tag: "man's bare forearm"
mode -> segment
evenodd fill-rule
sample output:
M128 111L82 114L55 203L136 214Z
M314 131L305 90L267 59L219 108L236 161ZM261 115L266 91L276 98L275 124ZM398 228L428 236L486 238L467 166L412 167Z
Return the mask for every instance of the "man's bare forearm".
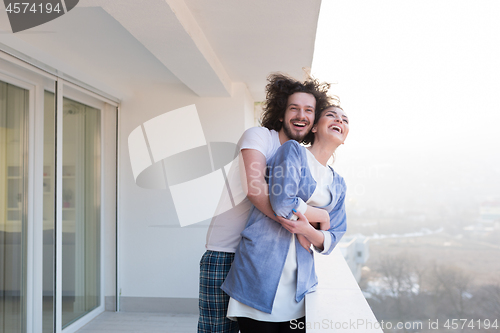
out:
M240 168L242 183L246 191L247 197L254 206L267 216L277 221L269 200L268 189L268 185L265 180L266 164L265 156L257 150L253 149L245 149L241 151L241 158L240 162L242 167Z

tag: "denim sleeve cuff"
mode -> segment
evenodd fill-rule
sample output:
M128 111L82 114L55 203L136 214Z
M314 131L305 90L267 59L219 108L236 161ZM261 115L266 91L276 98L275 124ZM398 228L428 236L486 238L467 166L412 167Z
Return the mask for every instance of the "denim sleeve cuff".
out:
M314 249L316 250L316 252L323 254L327 253L331 245L332 240L331 239L331 235L329 231L320 230L324 235L323 250L321 250L315 246L314 245Z
M300 198L298 198L298 204L296 208L295 209L296 211L302 213L303 215L307 211L307 207L308 207L306 203ZM298 218L297 215L293 214L290 218L291 221L295 221L299 219Z
M308 207L306 203L300 198L298 198L298 206L294 209L297 211L303 214L305 214L307 210Z

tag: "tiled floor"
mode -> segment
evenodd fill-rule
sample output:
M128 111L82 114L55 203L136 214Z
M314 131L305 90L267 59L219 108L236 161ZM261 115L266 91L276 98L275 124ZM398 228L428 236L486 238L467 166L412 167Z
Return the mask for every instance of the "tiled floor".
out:
M197 327L198 315L190 314L176 314L154 313L118 312L104 312L88 324L76 332L78 333L116 333L120 332L149 333L192 333L197 331Z

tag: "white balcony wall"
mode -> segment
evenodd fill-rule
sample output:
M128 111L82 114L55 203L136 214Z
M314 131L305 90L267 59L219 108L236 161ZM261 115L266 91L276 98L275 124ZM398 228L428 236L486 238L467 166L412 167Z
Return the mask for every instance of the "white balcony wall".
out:
M233 97L227 98L200 98L181 85L146 86L132 98L123 100L121 110L121 134L122 138L120 166L120 273L122 297L153 297L198 298L198 283L199 261L204 251L207 223L198 224L181 228L177 219L169 190L144 189L136 185L132 172L126 140L131 131L148 120L169 111L191 104L196 105L207 142L221 141L236 143L246 127L245 119L253 116L253 101L244 84L233 84ZM190 131L190 123L179 123L171 125ZM177 145L181 142L165 142L166 145Z

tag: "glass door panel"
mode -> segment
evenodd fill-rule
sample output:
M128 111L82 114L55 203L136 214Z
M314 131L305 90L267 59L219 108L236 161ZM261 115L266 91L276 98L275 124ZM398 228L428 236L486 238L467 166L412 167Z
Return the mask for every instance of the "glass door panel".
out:
M62 324L64 328L100 305L100 192L100 172L101 168L100 149L101 142L100 133L100 127L101 111L97 109L67 98L63 98L63 154L62 177L62 302Z
M29 91L4 82L0 81L0 333L13 333L26 332L26 307L27 301L26 297L27 247L26 241L27 237L27 171L28 163L26 155L28 134L27 127L29 100Z

